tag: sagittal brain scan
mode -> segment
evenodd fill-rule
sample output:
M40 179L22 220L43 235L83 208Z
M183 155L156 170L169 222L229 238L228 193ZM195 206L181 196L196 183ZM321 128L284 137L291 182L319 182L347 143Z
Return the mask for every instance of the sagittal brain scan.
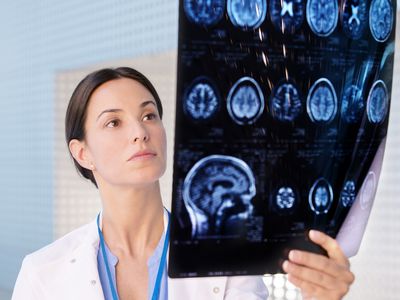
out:
M247 163L240 159L235 157L223 155L212 155L199 160L189 171L184 181L183 188L183 196L185 205L190 217L192 225L192 237L208 237L213 236L219 238L236 234L235 229L252 214L253 207L251 202L256 192L254 175Z
M184 110L192 119L197 120L206 120L214 116L218 109L220 104L220 100L217 92L212 83L204 77L199 78L194 80L190 87L187 91L185 96L184 105Z
M350 180L346 181L342 189L340 196L340 198L342 206L347 207L351 206L354 203L356 196L355 182L353 180Z
M198 25L203 26L211 26L219 22L223 16L225 7L225 0L184 0L184 8L186 15L190 21Z
M343 94L342 101L341 114L343 119L348 123L355 123L359 121L364 111L365 106L362 91L358 86L354 85L350 85L350 86L346 88Z
M293 33L301 28L304 20L305 9L304 0L270 0L269 3L271 20L273 24L276 29L283 33Z
M307 99L307 111L309 116L312 121L316 123L329 122L333 119L337 111L337 98L335 90L332 84L328 79L324 78L320 78L312 85L309 91Z
M322 254L323 250L308 239L309 229L318 229L335 238L347 224L348 217L354 218L355 228L366 222L379 178L391 109L397 4L395 0L194 0L180 0L176 92L171 228L169 276L173 278L256 275L282 273L282 260L287 258L287 249L297 249ZM359 247L351 235L352 249ZM350 256L358 250L349 250ZM363 227L356 234L362 235Z
M264 20L266 15L267 9L267 4L266 0L227 0L227 9L229 17L233 25L245 29L251 29L258 28Z
M369 20L370 26L370 30L375 40L379 42L384 42L389 36L392 30L393 22L393 9L392 4L390 0L372 0L370 8Z
M271 108L271 113L274 118L280 121L289 122L294 121L298 117L302 110L300 94L297 88L294 83L287 81L281 81L273 90L271 94L271 98L270 102Z
M330 35L335 29L337 24L339 11L338 6L338 2L335 0L307 0L306 13L308 23L311 29L316 35L324 37Z
M373 198L375 193L376 185L376 177L374 172L370 171L366 177L363 184L361 188L360 203L362 209L364 210L368 208L372 203Z
M343 11L342 24L343 30L348 37L354 39L358 39L362 36L364 32L368 22L368 18L367 1L365 0L345 0L343 4Z
M388 111L388 104L389 102L387 89L385 83L381 80L377 80L379 81L374 82L373 86L372 86L368 96L367 103L367 114L368 118L371 123L381 123L385 118Z
M309 205L311 210L317 215L322 214L326 214L331 206L333 199L333 191L331 186L328 181L324 178L320 178L314 183L310 190L309 195Z
M254 123L260 116L264 109L264 97L261 89L259 85L253 78L249 77L243 77L236 82L230 90L227 99L227 109L231 117L237 124L241 125L245 125Z
M292 188L292 187L287 186L283 186L278 189L278 190L275 197L276 205L280 210L289 210L293 208L295 204L296 200L296 196L295 192Z

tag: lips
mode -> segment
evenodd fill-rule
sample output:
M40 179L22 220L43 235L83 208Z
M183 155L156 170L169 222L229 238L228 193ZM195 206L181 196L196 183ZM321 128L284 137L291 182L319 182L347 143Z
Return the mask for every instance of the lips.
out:
M142 150L140 151L139 151L132 155L128 160L128 161L141 157L151 156L155 156L157 154L153 152L148 150Z

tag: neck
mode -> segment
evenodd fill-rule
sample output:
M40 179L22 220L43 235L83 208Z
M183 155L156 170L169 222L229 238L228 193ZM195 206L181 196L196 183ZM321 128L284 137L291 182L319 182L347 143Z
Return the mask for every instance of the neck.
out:
M159 182L143 187L117 188L114 187L100 190L103 206L102 230L105 241L112 252L116 255L127 255L134 258L143 259L147 259L155 249L162 235L164 229L163 216L164 212L160 193Z

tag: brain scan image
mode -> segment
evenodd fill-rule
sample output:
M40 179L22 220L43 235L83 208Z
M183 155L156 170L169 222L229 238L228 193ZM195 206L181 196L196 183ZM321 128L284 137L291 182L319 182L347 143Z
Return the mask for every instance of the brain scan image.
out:
M283 33L293 33L301 27L303 23L304 19L304 14L305 10L304 4L304 0L270 0L269 3L271 20L273 24L276 29Z
M293 208L295 204L296 200L296 196L294 191L291 187L285 186L279 188L275 196L276 206L278 208L281 210L289 210Z
M220 21L223 16L225 7L225 0L184 0L184 10L187 17L191 22L201 26L210 26L214 25Z
M229 17L233 25L237 27L241 27L243 29L251 29L258 28L264 20L266 15L267 9L267 4L266 0L227 0L227 9Z
M346 181L341 192L340 196L340 200L342 204L343 207L348 207L352 205L354 203L356 196L355 184L354 181L350 180Z
M324 78L319 78L311 87L308 94L307 101L307 111L310 118L313 122L318 123L327 122L331 121L334 117L337 111L337 98L335 90L332 84L328 79Z
M185 94L183 104L185 113L193 119L196 120L205 120L211 118L216 113L218 109L220 104L220 100L216 90L210 82L204 77L199 78L194 80L190 87Z
M389 102L387 89L385 83L381 80L377 80L373 85L370 90L367 100L367 114L368 118L371 123L381 123L385 118L387 114L388 110Z
M261 89L256 81L250 77L243 77L236 82L230 90L227 99L227 108L230 116L237 124L242 125L251 124L255 122L260 116L264 109L264 97Z
M329 210L331 206L333 199L333 191L331 186L327 180L322 177L315 182L310 190L309 195L309 205L312 211L317 215L322 214L326 214Z
M292 83L288 81L284 81L279 84L275 86L271 94L271 99L270 103L272 116L279 121L290 122L295 120L302 111L300 95L296 86Z
M307 21L311 29L316 35L324 37L329 35L333 32L337 25L339 11L338 6L338 0L307 0L306 13Z
M376 177L374 172L370 171L366 177L363 184L361 188L360 197L360 205L363 210L367 209L372 203L373 198L374 196L376 185Z
M367 0L346 0L343 5L343 13L342 24L343 30L348 37L354 39L359 39L363 34L367 25L368 19Z
M390 0L372 0L370 7L369 20L369 24L371 33L375 40L379 42L383 42L387 40L392 30L394 18L393 15L394 13L392 4Z
M361 117L363 113L365 104L362 95L362 90L355 85L351 85L345 89L342 99L341 114L342 118L348 123L354 123L358 122Z
M247 218L253 214L253 206L251 202L256 193L255 180L253 173L247 163L240 159L232 156L222 155L217 154L205 157L195 163L186 176L183 185L183 196L184 204L189 214L192 226L192 238L222 237L237 234L236 228L242 228Z

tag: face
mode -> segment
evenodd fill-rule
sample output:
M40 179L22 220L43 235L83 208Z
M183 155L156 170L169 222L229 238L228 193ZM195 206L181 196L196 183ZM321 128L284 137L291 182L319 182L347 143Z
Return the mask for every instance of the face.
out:
M121 186L136 186L152 184L160 178L166 169L166 133L158 112L154 98L150 92L142 85L133 79L121 78L104 83L95 90L89 101L85 126L85 139L82 152L86 160L92 164L94 168L89 165L100 188L103 183ZM151 154L133 157L138 151L145 151Z

